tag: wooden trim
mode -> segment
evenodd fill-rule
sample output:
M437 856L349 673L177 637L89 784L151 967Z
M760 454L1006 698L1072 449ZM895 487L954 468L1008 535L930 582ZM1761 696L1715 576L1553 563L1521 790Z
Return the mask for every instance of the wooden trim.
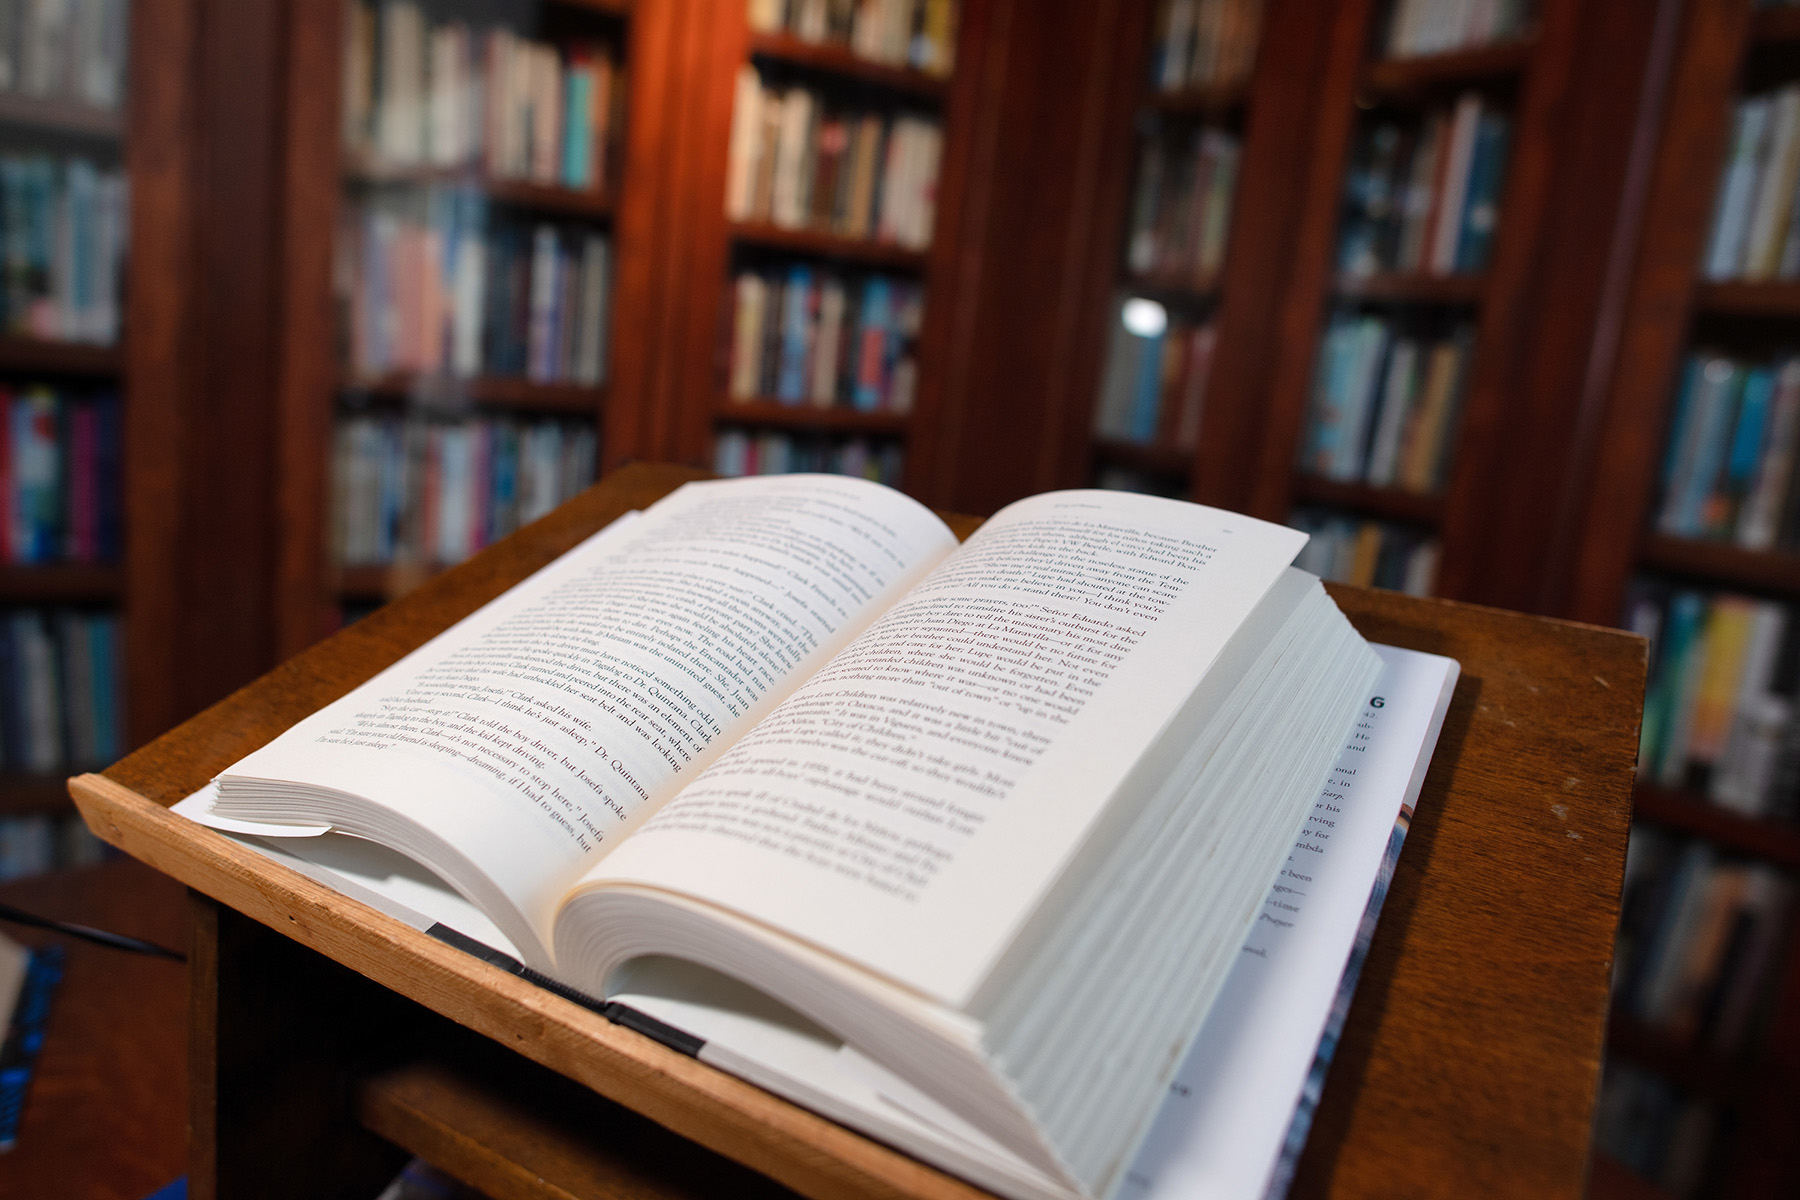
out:
M1172 117L1203 117L1216 120L1228 118L1247 106L1252 88L1250 79L1245 79L1186 88L1174 91L1153 90L1143 95L1140 106Z
M1721 1055L1703 1046L1687 1043L1658 1028L1620 1011L1615 1007L1608 1022L1607 1051L1609 1057L1622 1057L1649 1067L1658 1075L1714 1101L1728 1101L1740 1092L1744 1082L1742 1073Z
M124 569L124 707L127 744L139 745L175 723L180 714L175 683L181 665L174 631L181 619L180 510L184 402L194 384L192 348L196 259L194 157L197 153L198 112L192 84L198 69L198 22L194 0L139 0L131 6L129 132L124 153L130 188L130 258L125 285L125 315L130 334L121 354L130 389L124 407L124 506L128 515Z
M1652 177L1635 271L1597 445L1605 448L1588 474L1575 521L1583 534L1571 557L1569 592L1563 611L1580 619L1607 623L1617 619L1625 587L1648 518L1666 435L1671 390L1687 334L1703 242L1712 212L1719 169L1726 151L1730 106L1751 16L1748 0L1719 0L1687 7L1675 73Z
M1749 30L1749 40L1756 45L1772 45L1800 41L1800 11L1793 7L1767 7L1753 13Z
M764 59L831 75L901 93L907 96L933 103L943 103L950 87L947 77L907 67L897 67L859 56L846 46L825 42L810 42L787 33L750 33L747 53L753 59Z
M1758 282L1697 282L1692 295L1695 312L1708 315L1775 318L1790 320L1800 317L1800 283L1786 281Z
M69 794L67 777L61 774L41 775L22 773L0 773L0 816L71 813L73 809Z
M1162 445L1139 443L1109 438L1094 438L1092 452L1096 463L1127 468L1147 473L1185 481L1192 466L1192 452Z
M886 411L866 411L845 407L820 407L804 404L789 404L773 399L739 401L726 399L718 403L715 412L718 423L779 427L785 429L824 432L862 433L891 437L905 437L912 425L909 414Z

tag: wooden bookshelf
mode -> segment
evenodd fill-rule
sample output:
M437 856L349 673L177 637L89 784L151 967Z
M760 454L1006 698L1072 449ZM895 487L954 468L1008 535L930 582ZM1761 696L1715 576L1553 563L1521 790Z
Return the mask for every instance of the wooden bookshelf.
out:
M1800 285L1793 282L1732 282L1700 282L1694 287L1693 304L1697 313L1709 316L1774 318L1789 320L1800 317Z
M924 272L928 264L928 253L873 239L849 237L812 229L788 228L765 222L733 222L730 236L741 245L803 257L824 259L877 269L916 274Z
M430 408L453 410L470 404L535 413L595 416L604 409L607 390L604 386L538 382L523 378L502 376L462 377L398 373L366 378L345 376L339 386L344 394L360 394L390 400L408 400Z
M1677 1200L1666 1192L1602 1152L1596 1151L1591 1165L1588 1196L1590 1200Z
M1419 272L1388 272L1364 276L1338 275L1334 287L1335 294L1342 299L1470 307L1480 305L1488 278L1483 274L1458 274L1436 275Z
M1536 47L1536 36L1524 36L1501 43L1424 56L1375 59L1364 67L1360 81L1360 96L1366 101L1406 102L1415 103L1423 96L1451 89L1461 89L1519 76L1530 66Z
M1217 121L1226 119L1243 110L1248 103L1250 92L1250 80L1235 80L1210 85L1190 87L1172 91L1154 90L1147 92L1142 101L1142 108L1173 117L1202 117Z
M907 98L937 104L944 103L950 86L946 77L910 68L893 66L859 56L847 47L823 42L810 42L786 33L752 33L749 37L750 58L800 67L822 76L899 93Z
M1294 477L1294 499L1296 503L1344 510L1355 514L1434 528L1440 525L1443 511L1442 498L1436 495L1412 492L1397 488L1337 481L1302 473Z
M15 92L0 91L0 125L24 127L78 137L115 141L122 139L125 132L124 112L64 100L36 98Z
M51 340L17 335L0 336L0 371L61 376L112 377L121 373L126 355L120 347Z
M1140 443L1111 438L1096 437L1093 441L1093 453L1097 464L1121 467L1151 475L1185 479L1191 467L1192 452L1155 443Z
M1792 823L1738 813L1710 803L1702 796L1681 790L1639 785L1634 798L1634 817L1652 824L1705 839L1716 846L1778 865L1791 871L1800 871L1800 827Z
M823 433L852 433L904 438L909 430L908 414L885 411L865 411L843 406L819 407L808 404L789 404L770 398L746 401L723 400L717 405L716 414L718 422Z
M388 184L461 184L477 189L492 203L538 212L578 218L596 222L609 220L613 213L613 198L606 192L590 189L576 189L526 180L498 177L466 167L401 166L352 162L344 166L344 177L349 183L365 186Z
M1727 589L1738 589L1787 600L1800 599L1800 556L1790 551L1763 551L1747 550L1730 543L1656 535L1645 538L1639 562L1643 568L1675 575L1691 582L1701 582Z
M1734 1062L1708 1047L1684 1040L1615 1008L1608 1019L1607 1052L1656 1070L1684 1089L1715 1099L1728 1099L1742 1089L1742 1072Z
M0 565L0 604L118 604L126 597L125 578L122 568L110 565L50 563L39 565Z
M1197 307L1216 303L1220 295L1219 282L1216 277L1196 277L1190 273L1172 272L1127 272L1121 282L1121 291L1147 297L1169 305L1185 307Z
M60 772L41 775L9 772L0 774L0 818L43 813L72 813L73 807L67 788L67 776Z

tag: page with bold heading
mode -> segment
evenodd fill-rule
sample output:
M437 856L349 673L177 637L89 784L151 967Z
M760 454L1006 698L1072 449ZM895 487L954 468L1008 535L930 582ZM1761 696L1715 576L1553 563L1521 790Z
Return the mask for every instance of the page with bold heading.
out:
M956 546L954 535L928 510L897 492L865 481L833 476L786 476L688 484L644 512L635 522L592 539L223 774L217 811L226 816L272 815L253 806L271 790L258 781L295 781L356 796L431 831L464 856L524 913L545 947L554 906L580 874L681 782L693 776ZM234 811L233 789L248 800Z
M581 887L628 881L670 888L738 910L959 1008L1139 757L1306 540L1296 531L1213 509L1119 492L1075 491L1038 496L1008 507L602 863Z

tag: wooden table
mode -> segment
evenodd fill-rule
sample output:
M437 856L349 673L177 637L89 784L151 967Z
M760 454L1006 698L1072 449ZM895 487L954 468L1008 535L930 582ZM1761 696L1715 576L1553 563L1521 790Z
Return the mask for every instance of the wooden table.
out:
M220 769L385 666L628 508L643 506L697 472L643 465L618 472L567 506L323 643L103 773L74 780L76 799L97 834L198 889L194 931L193 1195L229 1198L371 1194L409 1149L500 1197L749 1194L772 1189L750 1170L810 1196L976 1197L975 1189L475 960L165 811ZM1584 1188L1645 670L1644 642L1613 631L1359 589L1333 588L1337 601L1370 638L1457 657L1464 669L1293 1193L1297 1196L1579 1197Z
M55 1000L14 1150L0 1156L0 1196L10 1200L79 1197L83 1200L140 1200L187 1170L187 971L180 963L111 950L47 932L6 926L7 935L33 945L57 942L66 947L65 974ZM129 859L56 873L0 886L0 899L40 915L94 926L180 948L184 935L185 889L175 881Z

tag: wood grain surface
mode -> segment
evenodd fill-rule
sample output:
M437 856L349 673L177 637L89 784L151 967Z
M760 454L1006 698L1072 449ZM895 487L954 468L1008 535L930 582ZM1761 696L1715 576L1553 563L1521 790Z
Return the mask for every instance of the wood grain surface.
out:
M181 963L110 950L46 932L6 926L6 934L33 946L56 942L66 947L65 975L52 1006L45 1043L27 1099L17 1145L0 1158L0 1196L10 1200L80 1197L84 1200L141 1200L185 1171L187 1096L186 1028L187 972ZM127 859L100 866L56 873L0 886L0 899L40 915L94 926L181 948L185 891L177 882Z
M1583 1192L1591 1107L1597 1082L1645 663L1641 639L1596 628L1357 589L1333 588L1334 597L1369 638L1457 657L1465 667L1296 1185L1295 1196L1465 1195L1574 1198ZM86 820L103 837L273 929L673 1130L809 1196L973 1196L972 1188L496 970L163 810L227 765L364 679L627 509L643 506L698 471L639 465L619 471L569 505L312 649L106 771L71 783Z

